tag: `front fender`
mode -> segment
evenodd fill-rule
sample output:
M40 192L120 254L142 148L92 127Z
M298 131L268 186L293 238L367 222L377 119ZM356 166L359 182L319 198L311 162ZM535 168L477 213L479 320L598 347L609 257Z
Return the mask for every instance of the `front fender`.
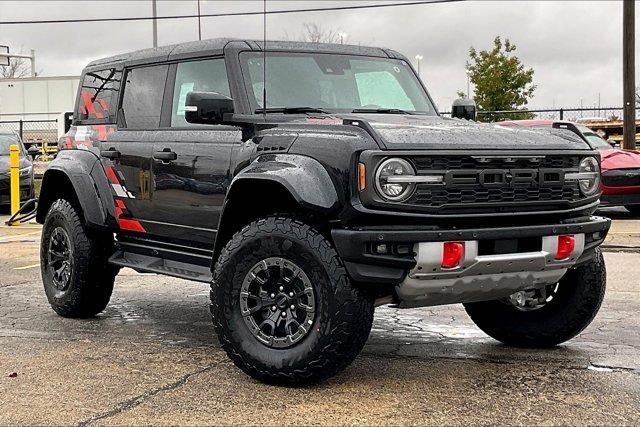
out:
M262 154L235 176L231 183L229 190L230 194L234 185L243 180L250 179L271 180L283 185L300 205L313 210L330 211L336 208L339 204L338 195L334 185L326 169L315 159L301 155L289 154L274 154Z
M106 228L114 224L115 212L109 183L99 158L92 152L84 150L62 150L49 165L43 176L41 192L39 198L38 209L36 218L38 222L42 223L52 202L61 196L73 194L80 206L86 224L91 227Z

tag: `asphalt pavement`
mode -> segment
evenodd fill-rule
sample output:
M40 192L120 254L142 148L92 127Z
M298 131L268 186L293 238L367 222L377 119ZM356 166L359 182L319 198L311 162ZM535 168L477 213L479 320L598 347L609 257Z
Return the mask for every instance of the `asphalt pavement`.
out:
M591 326L570 342L549 351L510 349L489 338L473 325L460 305L404 310L383 307L377 308L374 326L364 351L345 372L320 385L303 388L286 388L263 385L249 378L234 367L216 342L207 308L208 290L206 285L124 269L118 277L110 306L94 320L60 319L49 308L41 285L38 258L40 228L33 223L11 228L0 226L0 424L196 425L209 424L325 425L346 424L554 424L640 425L640 334L638 318L640 307L640 222L620 208L602 211L615 219L606 250L608 288L603 307Z

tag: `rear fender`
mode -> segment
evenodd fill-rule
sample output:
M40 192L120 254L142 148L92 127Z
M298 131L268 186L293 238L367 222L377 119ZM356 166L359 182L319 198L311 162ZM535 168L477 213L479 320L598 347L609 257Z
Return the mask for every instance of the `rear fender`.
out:
M36 218L39 223L43 223L51 204L60 197L70 198L77 203L81 210L86 225L90 227L116 229L114 204L110 185L99 158L92 152L85 150L62 150L47 168L43 177Z

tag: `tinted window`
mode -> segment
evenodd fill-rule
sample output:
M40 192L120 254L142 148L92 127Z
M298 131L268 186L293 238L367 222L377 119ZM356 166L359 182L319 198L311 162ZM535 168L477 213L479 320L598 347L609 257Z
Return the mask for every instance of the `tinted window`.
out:
M161 110L168 65L162 65L160 66L151 66L131 69L127 71L122 104L122 117L124 120L124 126L128 128L147 129L158 128L160 123Z
M216 92L230 97L230 93L225 64L223 59L206 60L178 63L177 67L172 107L171 127L194 126L185 120L184 108L187 94L192 91L212 92Z
M84 76L80 90L80 96L77 116L79 121L106 122L114 122L115 120L117 95L120 85L122 73L113 69L108 69L104 70L87 72Z

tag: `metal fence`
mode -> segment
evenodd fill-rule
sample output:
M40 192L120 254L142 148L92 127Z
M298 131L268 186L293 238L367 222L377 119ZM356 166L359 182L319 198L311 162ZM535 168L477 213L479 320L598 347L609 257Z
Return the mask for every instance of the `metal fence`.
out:
M570 108L548 109L515 110L495 111L477 111L477 120L483 122L493 122L505 120L534 119L559 120L574 121L594 119L597 120L621 120L623 116L623 107L604 107L600 108ZM442 112L441 115L450 116L450 112ZM638 115L640 108L636 108L636 115Z
M57 137L58 129L57 120L18 120L16 121L0 121L0 130L12 130L18 133L26 146L28 148L34 144L41 148L44 144L49 145L53 145L57 144L58 136Z

